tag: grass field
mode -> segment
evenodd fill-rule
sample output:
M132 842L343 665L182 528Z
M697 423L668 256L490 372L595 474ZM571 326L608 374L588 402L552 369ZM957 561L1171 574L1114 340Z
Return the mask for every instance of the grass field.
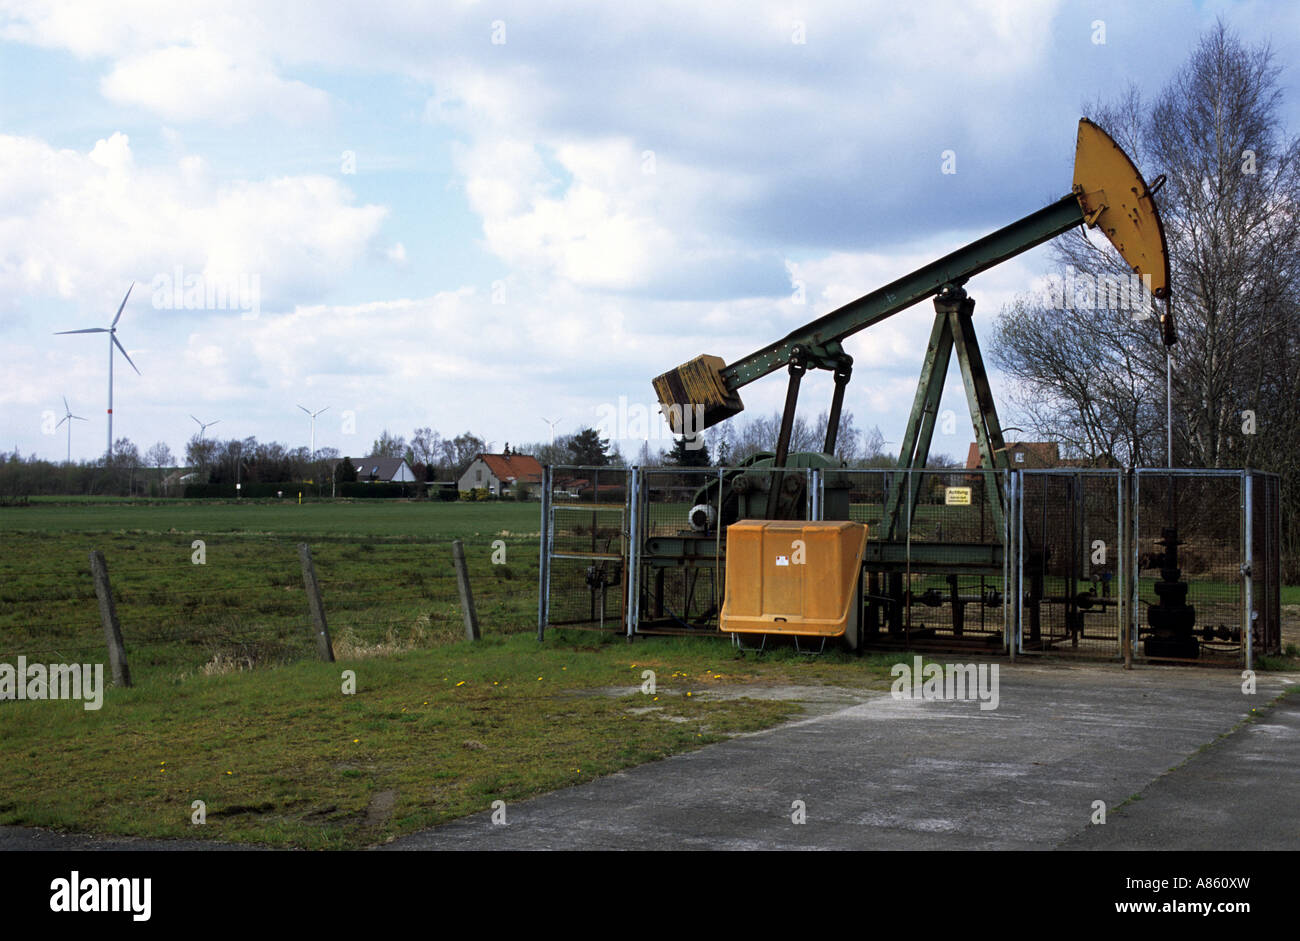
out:
M8 760L0 763L0 822L159 837L199 837L313 848L354 848L640 763L783 721L798 707L761 698L709 699L708 691L737 683L884 686L896 654L857 660L835 652L811 660L781 649L756 656L707 638L657 638L628 645L615 635L554 631L536 642L539 507L534 503L254 502L38 501L0 509L0 662L102 662L107 659L86 554L97 547L107 559L136 687L108 690L102 710L85 710L80 702L0 701L0 733ZM305 540L312 548L339 663L314 661L297 545ZM484 639L465 643L449 545L463 538ZM656 695L639 691L646 668L658 674ZM356 672L356 694L342 692L343 670ZM206 805L206 824L192 823L196 799Z
M673 638L633 646L582 634L551 636L543 646L527 636L495 637L474 645L463 642L381 658L331 664L306 661L283 667L110 692L103 708L94 713L73 702L10 702L0 707L8 760L0 764L0 822L160 837L196 837L314 848L355 848L491 807L493 800L514 801L782 721L798 710L788 703L748 698L708 701L700 694L727 684L775 682L866 684L888 675L887 661L865 663L838 656L814 661L788 656L747 657L719 644ZM356 670L357 693L343 696L339 677L344 669ZM655 696L640 691L646 668L658 673ZM191 823L196 799L206 803L206 824Z
M535 628L539 514L537 504L476 504L361 501L352 504L192 503L45 504L0 508L0 660L24 653L62 662L103 654L102 631L88 564L88 551L98 548L106 557L132 668L138 681L172 681L202 669L289 662L312 652L297 543L310 543L336 648L345 653L422 646L454 639L463 629L449 545L454 537L463 539L479 615L486 629L505 633Z
M491 502L473 503L414 502L379 500L344 502L240 501L80 501L52 500L34 501L26 507L0 507L0 533L105 533L109 532L279 535L283 537L330 535L363 537L441 539L463 538L507 532L537 538L540 515L538 503Z
M0 662L102 662L107 659L86 554L95 547L106 555L136 687L109 690L99 712L69 701L0 701L0 729L8 760L0 764L0 822L159 837L187 836L316 848L353 848L545 791L782 721L798 707L769 700L695 698L712 687L740 682L870 684L887 675L888 664L831 656L812 661L787 654L741 654L720 641L662 638L630 646L609 635L551 632L542 646L535 641L539 512L537 504L411 503L364 501L348 504L41 501L0 509ZM339 662L314 661L296 544L311 544ZM465 643L448 544L463 538L485 640ZM644 668L658 673L657 698L640 692ZM342 694L342 670L356 671L356 694ZM191 823L195 799L206 802L206 824ZM203 564L195 564L194 540L203 540Z

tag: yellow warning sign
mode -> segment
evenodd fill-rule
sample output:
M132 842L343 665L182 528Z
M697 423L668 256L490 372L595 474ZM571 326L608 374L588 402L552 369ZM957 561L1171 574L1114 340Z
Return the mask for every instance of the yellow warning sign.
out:
M945 487L945 505L959 505L966 506L971 505L972 499L972 487Z

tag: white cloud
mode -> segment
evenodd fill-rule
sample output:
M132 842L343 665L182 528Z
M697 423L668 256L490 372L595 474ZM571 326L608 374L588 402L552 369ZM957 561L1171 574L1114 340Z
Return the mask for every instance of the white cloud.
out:
M171 122L211 122L228 127L265 114L296 125L328 117L330 103L328 95L303 83L281 78L269 63L253 57L242 57L212 47L170 46L119 61L100 84L105 97L120 104L141 106Z
M118 133L96 142L87 154L56 149L37 139L0 136L0 200L7 209L0 219L0 290L15 294L56 296L101 301L100 291L117 294L124 276L143 281L181 266L191 274L219 277L250 273L260 275L264 304L317 298L361 257L387 214L383 206L354 206L352 194L336 180L321 176L287 176L269 180L221 182L209 178L200 158L184 156L171 167L139 168L125 135Z

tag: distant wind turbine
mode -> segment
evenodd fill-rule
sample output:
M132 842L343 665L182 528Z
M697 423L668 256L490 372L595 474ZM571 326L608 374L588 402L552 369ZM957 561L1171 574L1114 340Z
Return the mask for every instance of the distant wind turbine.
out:
M558 419L552 420L542 417L542 421L550 425L551 431L551 444L555 444L555 428L563 419Z
M70 465L70 455L72 420L78 420L87 421L87 419L72 414L65 395L63 399L65 406L65 416L60 422L56 424L56 428L65 422L69 424L68 433L67 461Z
M311 417L311 460L315 461L316 451L314 441L314 429L316 416L329 408L328 406L313 412L300 405L297 406Z
M220 420L215 420L211 422L204 423L191 414L191 418L198 424L200 425L200 431L199 436L200 442L205 440L204 436L207 428L212 426L220 422Z
M140 374L137 368L116 336L116 325L122 314L126 302L134 286L132 282L109 328L88 328L77 330L57 332L55 335L104 332L109 334L108 404L107 411L107 447L106 454L108 458L112 457L113 438L112 433L113 403L113 362L114 356L113 349L115 345L135 371Z

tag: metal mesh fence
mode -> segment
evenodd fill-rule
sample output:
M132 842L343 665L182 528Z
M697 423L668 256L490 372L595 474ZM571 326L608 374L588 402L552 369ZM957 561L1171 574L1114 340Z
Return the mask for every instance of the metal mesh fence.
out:
M548 477L551 492L543 499L544 526L548 557L544 570L544 619L546 623L613 631L621 631L626 613L626 586L628 527L629 472L625 469L572 466L551 467Z
M844 518L868 524L868 544L863 587L865 640L869 644L938 644L996 648L1002 645L1006 627L1005 475L993 472L954 470L838 470L824 472L823 512L826 518Z
M1254 494L1247 514L1246 471L1049 469L1010 473L979 470L791 469L742 468L609 469L569 468L551 468L551 499L544 504L543 593L539 624L569 624L637 633L716 632L725 594L726 526L743 519L845 519L867 524L868 538L862 577L862 633L866 646L961 647L1036 653L1122 657L1126 624L1132 628L1132 653L1142 657L1229 664L1245 658L1247 520L1252 568L1253 648L1256 655L1276 653L1281 648L1279 478L1249 471Z
M726 528L739 520L770 517L802 519L813 518L816 495L810 470L802 468L745 467L729 468L652 468L637 471L633 511L636 524L633 571L634 629L638 634L716 632L725 594Z
M1137 654L1164 660L1190 660L1237 663L1244 659L1243 629L1245 600L1241 567L1245 559L1244 534L1244 477L1242 472L1202 470L1193 471L1139 470L1135 473L1134 520L1134 607Z
M1017 515L1021 596L1018 610L1019 652L1077 652L1120 657L1125 598L1122 533L1122 471L1043 470L1022 472Z

